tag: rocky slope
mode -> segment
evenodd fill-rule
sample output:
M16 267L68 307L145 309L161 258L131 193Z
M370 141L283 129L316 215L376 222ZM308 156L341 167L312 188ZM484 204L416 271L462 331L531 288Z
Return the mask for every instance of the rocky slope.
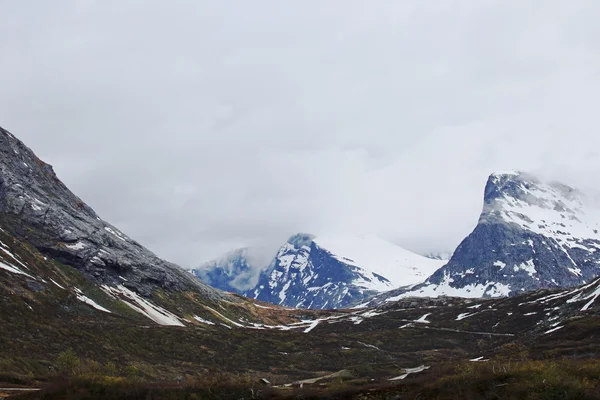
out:
M352 235L316 236L300 234L294 236L280 248L270 265L260 274L258 282L251 290L240 290L235 281L246 276L249 268L244 251L235 252L220 260L209 263L193 272L199 277L212 286L225 290L230 290L258 300L291 307L315 309L342 308L368 298L372 295L404 285L419 282L442 265L445 261L435 260L417 255L390 243L372 236L360 237Z
M243 317L249 320L259 320L250 301L211 288L180 267L161 259L101 218L58 179L51 166L43 162L27 147L8 131L0 128L0 298L5 300L0 304L4 317L15 311L15 319L25 310L54 314L64 309L72 310L76 315L92 312L97 320L117 317L174 326L199 325L199 321L216 316L214 309L219 308L218 319L225 321L230 317Z
M575 289L538 291L501 299L412 298L383 303L375 307L332 311L294 310L252 301L210 289L174 265L161 260L102 220L57 180L50 168L7 132L1 130L0 259L0 380L34 378L46 381L62 372L65 350L71 349L81 373L113 382L123 382L114 375L127 376L136 382L146 380L178 382L201 373L210 380L226 372L238 377L253 372L288 384L297 380L317 381L343 370L353 385L370 385L374 380L386 384L407 378L409 371L427 372L450 362L465 363L495 356L504 345L523 346L537 357L598 357L600 279ZM289 277L308 271L300 285L320 284L318 274L343 271L366 292L412 271L413 255L394 250L387 253L379 240L340 241L301 235L293 238L279 253L268 278L276 271L286 271ZM377 278L370 262L393 261L400 272L389 279ZM328 279L316 292L333 286ZM249 390L240 397L255 395ZM291 294L292 283L284 294Z
M483 210L476 228L459 246L448 263L427 279L424 283L390 293L386 297L433 296L445 295L467 297L499 297L544 288L571 287L586 283L600 275L600 216L597 200L575 189L560 183L545 183L526 173L511 172L491 175L486 185Z
M161 259L102 219L88 206L65 186L55 174L52 167L42 161L28 148L10 133L0 127L0 216L3 228L34 245L43 254L75 267L96 282L112 286L121 284L143 295L149 295L156 286L169 290L197 290L208 296L219 297L218 292L206 286L177 266Z

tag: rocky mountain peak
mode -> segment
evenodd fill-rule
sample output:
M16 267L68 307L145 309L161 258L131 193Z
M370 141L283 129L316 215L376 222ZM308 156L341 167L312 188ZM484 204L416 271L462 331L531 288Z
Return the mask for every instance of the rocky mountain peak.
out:
M308 247L310 248L315 237L314 235L303 233L299 233L292 236L288 239L287 243L291 244L295 249L299 250L303 247Z
M240 281L247 283L251 281L245 277L254 277L245 256L216 260L193 272L205 282L224 290L235 291L252 298L281 305L302 308L341 308L365 299L374 294L406 284L419 282L445 263L442 259L435 260L418 255L389 242L373 236L360 236L349 234L340 234L320 236L301 233L291 237L279 250L269 265L262 268L254 286L240 291Z
M584 283L600 275L600 218L584 193L565 184L556 182L545 182L529 174L521 172L491 174L485 188L483 209L478 224L473 232L459 245L447 265L437 271L422 284L403 289L403 296L429 296L450 295L468 297L494 297L510 295L541 288L570 287Z
M575 244L587 239L599 239L600 219L589 198L579 190L559 182L544 182L529 174L522 173L493 174L489 179L485 189L484 206L480 219L480 223L505 223L527 231L553 238L565 244Z
M2 227L17 237L30 243L41 252L65 264L76 268L94 282L111 286L122 285L143 295L150 295L157 287L169 290L197 290L209 296L220 297L219 292L207 286L179 267L159 258L113 226L103 220L87 205L61 182L50 165L42 161L26 146L8 131L0 128L0 219Z

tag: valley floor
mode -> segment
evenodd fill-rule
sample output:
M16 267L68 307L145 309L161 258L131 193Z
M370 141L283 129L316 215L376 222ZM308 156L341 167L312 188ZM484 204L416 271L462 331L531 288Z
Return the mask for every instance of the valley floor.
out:
M504 355L485 362L447 362L405 380L392 382L372 381L353 378L349 375L344 378L332 378L321 383L302 387L273 387L264 385L259 377L250 374L238 375L224 374L210 375L173 382L148 382L136 379L101 375L87 375L76 377L64 377L45 384L40 391L14 392L0 392L0 398L4 395L14 395L15 399L28 400L40 399L49 400L69 399L73 400L118 399L127 400L170 399L174 400L207 399L364 399L418 399L422 400L433 399L441 400L452 399L472 400L479 399L600 399L600 359L564 360L540 360L536 361L510 358Z

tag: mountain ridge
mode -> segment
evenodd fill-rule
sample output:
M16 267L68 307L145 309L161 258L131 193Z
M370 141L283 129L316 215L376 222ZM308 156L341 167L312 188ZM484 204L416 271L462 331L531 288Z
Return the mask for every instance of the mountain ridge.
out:
M401 285L418 282L442 265L443 261L430 259L408 251L374 236L336 235L318 236L307 234L295 234L280 249L267 268L262 269L255 287L243 291L234 285L230 270L245 275L250 267L244 253L240 250L232 253L233 259L214 261L204 264L203 269L191 270L194 274L207 283L224 290L230 290L254 299L297 308L341 308L365 299L377 293L395 288Z
M439 369L459 367L461 372L472 363L499 356L496 360L507 360L506 355L530 351L535 358L548 357L548 370L555 375L557 356L597 358L598 346L600 278L575 289L541 290L504 299L414 298L383 302L375 307L335 310L300 310L266 304L212 289L198 290L204 286L191 275L161 260L100 218L72 193L57 183L58 179L45 164L29 168L37 159L13 156L12 139L0 131L0 344L0 381L42 383L41 391L30 394L50 398L104 396L133 397L183 397L242 398L259 397L266 380L274 383L265 396L314 395L316 388L324 398L342 393L340 379L348 379L349 394L356 395L358 387L368 397L373 397L373 384L382 384L382 399L405 395L405 385L389 385L418 372L440 381ZM370 255L362 249L350 259L325 248L325 241L306 235L297 235L288 242L272 271L299 274L302 269L322 273L337 265L352 278L375 277L374 272L357 267ZM230 377L241 383L239 394L218 381ZM295 382L319 385L304 392L287 390ZM198 383L209 390L203 393L185 385ZM422 391L423 381L418 378L413 381L418 394ZM142 392L145 380L153 389ZM315 276L307 285L318 282Z
M152 287L158 286L177 290L192 289L201 291L208 296L219 297L218 292L191 277L181 268L162 259L122 233L115 227L102 219L84 202L69 190L56 175L52 167L38 158L32 151L8 131L0 127L0 166L2 173L0 180L0 213L4 227L20 238L25 238L43 253L69 265L75 266L91 279L103 284L113 285L124 284L142 294L149 295ZM118 276L129 278L126 283Z
M393 299L414 296L438 296L442 295L472 297L498 297L545 288L573 287L586 283L600 275L600 222L596 209L587 204L588 197L580 191L562 183L542 181L530 174L521 172L491 174L484 190L484 204L476 228L460 244L447 264L433 274L423 283L393 291L387 296Z

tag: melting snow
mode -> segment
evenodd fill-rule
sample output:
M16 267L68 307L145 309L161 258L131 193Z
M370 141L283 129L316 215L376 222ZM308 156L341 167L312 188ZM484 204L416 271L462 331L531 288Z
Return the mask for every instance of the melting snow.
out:
M84 243L80 242L78 242L74 244L67 244L66 247L72 250L80 250L86 247Z
M429 283L425 286L420 288L415 288L398 296L388 298L385 302L393 302L408 297L434 297L444 296L468 298L479 298L484 297L484 294L490 297L504 297L508 296L511 290L509 286L501 283L489 282L485 284L473 284L465 286L461 288L456 288L451 286L453 279L446 273L442 281L439 285Z
M582 276L581 271L582 270L576 267L574 268L568 267L568 269L573 275L581 277Z
M66 290L66 289L55 281L51 279L50 280L50 281L60 288L64 290Z
M471 362L483 362L490 361L486 359L485 360L483 356L469 360Z
M76 288L75 288L77 299L82 302L89 305L98 310L104 312L108 313L112 313L112 312L96 303L96 302L84 295L82 291L80 289Z
M423 323L428 324L431 322L426 319L432 314L430 313L423 315L422 317L417 320L416 320L413 322L419 323Z
M369 280L360 280L352 283L365 289L384 291L421 282L447 262L443 260L434 260L421 256L374 236L366 236L362 237L351 235L340 235L336 236L319 236L314 241L319 247L328 251L337 259L345 264L359 268L359 272ZM387 278L382 281L381 277Z
M549 334L559 330L560 329L561 329L565 326L558 326L556 327L551 329L545 332L544 334Z
M185 326L178 318L178 317L166 310L151 303L147 300L141 297L136 293L121 285L115 287L102 286L107 292L113 295L122 295L126 297L128 301L121 299L123 302L136 311L144 315L160 325L171 326Z
M537 273L537 272L534 264L533 259L524 263L517 265L514 266L514 271L517 272L521 270L523 270L529 274L531 276L532 276Z
M255 303L254 305L259 308L264 309L274 309L274 308L263 306Z
M196 316L192 317L197 321L201 323L210 325L214 325L216 324L212 322L204 319L200 317Z
M361 317L366 318L374 317L376 316L385 314L387 312L379 312L372 310L364 313L360 314Z
M304 330L304 333L308 333L314 329L318 325L321 320L315 320L313 321L312 321L310 326Z
M581 311L585 311L589 309L597 298L600 296L600 286L598 286L595 291L586 297L585 297L581 300L585 300L592 299L582 307Z
M241 324L230 319L226 317L222 314L218 312L212 308L207 306L204 306L208 309L219 316L220 317L225 320L237 327L243 327L245 326Z
M109 227L105 227L104 229L119 239L126 242L126 240L123 234L116 230Z
M0 268L12 273L17 274L23 275L29 277L33 279L35 279L34 277L20 270L20 269L13 266L11 266L2 262L0 262Z
M0 245L3 247L0 247L1 252L2 251L20 265L24 267L25 269L29 269L26 265L15 256L9 249L9 247L2 242L0 242Z
M381 351L381 349L373 345L365 343L359 341L358 343L368 348L371 348Z
M459 315L458 316L455 320L458 321L462 320L475 315L478 313L476 312L472 313L463 313Z
M422 366L415 368L407 368L403 370L405 370L405 374L399 376L394 378L389 379L389 381L392 381L403 380L411 374L419 373L429 369L431 368L428 366L422 365Z
M501 270L505 268L507 264L501 261L497 261L492 265L499 267L500 269Z

